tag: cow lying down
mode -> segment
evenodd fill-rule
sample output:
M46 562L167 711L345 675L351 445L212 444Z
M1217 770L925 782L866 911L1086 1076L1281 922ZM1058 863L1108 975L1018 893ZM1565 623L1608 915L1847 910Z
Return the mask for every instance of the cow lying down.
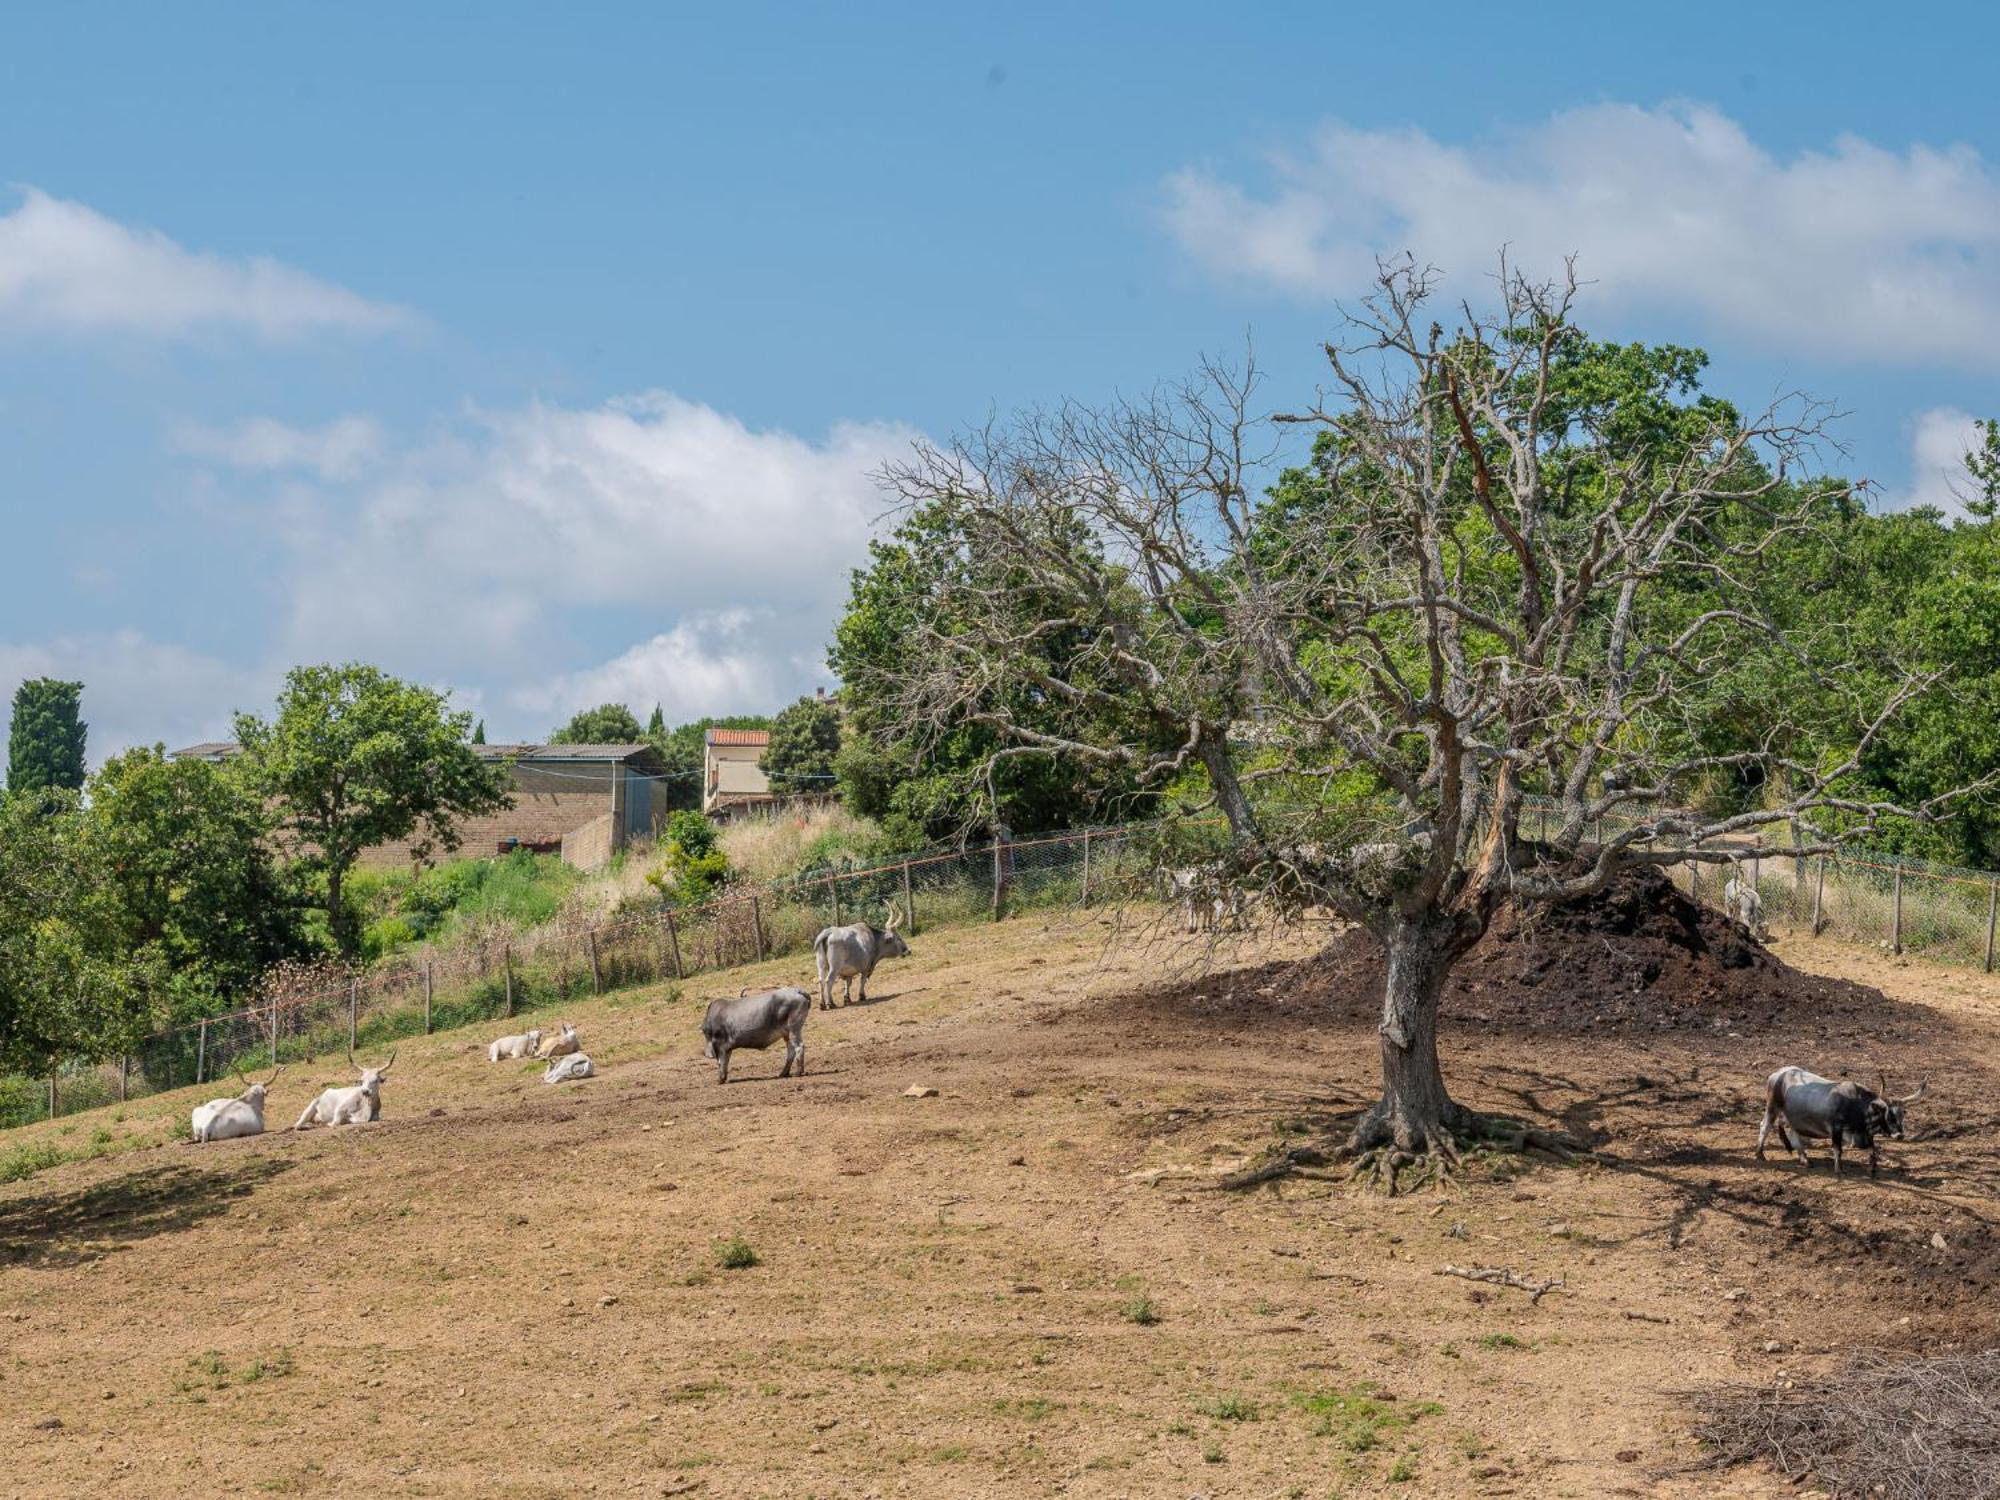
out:
M543 1075L542 1081L547 1084L586 1079L595 1076L594 1066L588 1055L580 1052L572 1052L553 1058Z
M738 1049L764 1050L782 1039L786 1045L786 1058L780 1077L790 1076L795 1063L802 1077L805 1070L803 1028L812 1008L812 998L801 988L787 987L711 1001L701 1022L706 1055L717 1062L719 1083L727 1083L731 1053Z

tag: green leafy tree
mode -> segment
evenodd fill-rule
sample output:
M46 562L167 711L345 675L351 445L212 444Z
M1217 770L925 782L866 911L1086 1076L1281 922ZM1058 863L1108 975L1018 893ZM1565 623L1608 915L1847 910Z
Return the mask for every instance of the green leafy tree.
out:
M30 793L52 788L78 791L84 786L87 728L80 715L81 683L41 678L22 682L13 696L7 784L11 792Z
M836 758L841 746L841 714L834 702L806 695L780 712L771 723L769 742L759 764L774 792L782 795L834 791Z
M646 877L668 899L681 906L695 906L718 892L728 880L728 860L718 845L715 827L702 813L683 809L672 814L663 832L662 865Z
M357 952L358 938L344 901L343 880L364 849L407 839L418 862L458 847L457 820L510 806L505 769L485 763L468 745L471 714L451 711L445 695L362 664L303 666L289 672L272 722L241 713L234 720L248 786L274 806L280 830L303 868L320 879L332 938L343 953Z
M250 995L266 967L305 952L294 894L280 876L269 847L270 817L261 799L249 793L233 767L192 760L171 760L160 747L132 750L107 762L90 780L86 828L92 852L103 861L115 895L116 920L121 942L132 955L164 972L171 1019L183 1021L224 1009Z
M486 745L486 731L483 717L475 725L471 737L470 743L477 745Z
M648 741L657 744L664 740L667 734L662 707L657 701L652 710L645 732Z
M150 1029L154 1018L152 996L162 976L146 955L135 955L123 940L116 891L104 854L95 847L74 793L59 791L12 794L0 806L0 1067L19 1072L43 1072L58 1059L102 1059L125 1049Z
M550 739L551 744L628 744L640 742L644 736L636 717L623 704L607 703L577 713L567 724L552 732Z
M1969 514L1981 520L1992 521L2000 511L2000 419L1988 418L1977 424L1977 446L1966 454L1964 463L1973 488L1962 498Z

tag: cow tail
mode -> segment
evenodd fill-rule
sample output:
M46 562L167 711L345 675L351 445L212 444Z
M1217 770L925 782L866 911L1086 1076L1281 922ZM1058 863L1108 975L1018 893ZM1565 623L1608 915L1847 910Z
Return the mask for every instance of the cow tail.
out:
M827 939L827 932L823 930L815 937L813 948L815 958L816 976L823 981L825 977L827 965L826 961Z

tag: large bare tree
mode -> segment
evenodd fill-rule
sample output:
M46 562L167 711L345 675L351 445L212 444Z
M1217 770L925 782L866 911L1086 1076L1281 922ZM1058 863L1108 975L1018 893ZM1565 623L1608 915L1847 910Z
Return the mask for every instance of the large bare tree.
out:
M1379 938L1387 957L1379 1030L1383 1093L1344 1145L1393 1188L1399 1168L1418 1162L1442 1175L1481 1122L1452 1100L1438 1065L1437 1016L1446 976L1507 900L1528 907L1589 899L1625 867L1738 859L1753 830L1778 830L1771 853L1811 853L1901 810L1854 793L1862 751L1929 679L1917 672L1849 671L1838 621L1785 630L1759 609L1747 580L1783 537L1826 522L1849 497L1846 484L1807 475L1827 410L1795 397L1747 419L1672 371L1632 374L1644 353L1591 344L1571 320L1575 277L1539 284L1503 270L1491 315L1460 308L1451 333L1433 319L1433 277L1393 264L1326 351L1329 379L1309 411L1261 419L1254 370L1208 364L1188 383L1098 409L1065 404L917 451L885 480L955 548L900 698L907 724L983 724L999 733L998 757L1060 753L1120 765L1143 785L1202 782L1231 832L1224 877L1278 901L1329 905ZM1760 749L1704 749L1712 682L1758 652L1811 688L1809 705L1769 702ZM1261 486L1284 430L1274 419L1320 430L1306 481L1270 495ZM1705 781L1756 776L1767 791L1749 810L1710 817L1685 806ZM1797 744L1823 744L1830 707L1850 724L1840 751L1801 758Z

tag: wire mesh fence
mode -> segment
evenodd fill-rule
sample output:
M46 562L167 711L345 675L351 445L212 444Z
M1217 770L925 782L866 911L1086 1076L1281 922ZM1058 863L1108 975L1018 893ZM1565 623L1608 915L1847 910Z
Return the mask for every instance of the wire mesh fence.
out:
M675 982L756 960L806 955L823 926L885 919L892 906L905 912L905 931L991 919L1038 908L1075 907L1157 896L1156 870L1221 850L1227 835L1212 821L1093 829L898 858L862 868L822 869L685 907L666 904L594 924L548 926L525 934L501 929L457 947L423 951L407 960L346 971L323 965L275 973L258 1005L154 1034L117 1061L63 1064L48 1079L0 1078L0 1126L15 1125L295 1061L387 1047L402 1037L508 1017L626 988ZM1766 857L1741 844L1736 872L1755 883L1771 926L1993 970L2000 881L1995 874L1859 851L1797 859ZM1669 869L1677 885L1708 905L1721 906L1728 865L1684 864ZM1530 804L1523 833L1545 837L1547 810ZM1631 826L1616 817L1603 820L1599 836Z
M478 940L363 969L320 965L273 974L258 1005L158 1032L113 1062L64 1064L47 1080L12 1079L0 1086L0 1125L14 1125L219 1079L235 1087L234 1075L327 1055L378 1053L401 1037L510 1017L632 987L678 982L752 961L810 954L814 938L827 925L887 921L891 907L903 912L904 931L1003 917L1026 910L1129 899L1151 878L1153 829L1103 828L917 855L859 868L822 869L686 907L665 903L600 922L548 926L526 933L497 930Z

